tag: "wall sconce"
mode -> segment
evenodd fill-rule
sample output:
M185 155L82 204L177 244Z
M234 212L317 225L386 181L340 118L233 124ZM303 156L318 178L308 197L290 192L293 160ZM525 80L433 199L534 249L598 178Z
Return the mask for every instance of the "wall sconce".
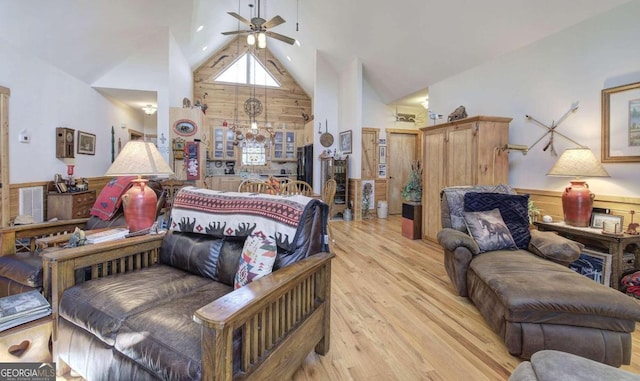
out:
M157 109L158 108L149 104L144 107L142 107L142 109L147 115L151 115L155 113Z

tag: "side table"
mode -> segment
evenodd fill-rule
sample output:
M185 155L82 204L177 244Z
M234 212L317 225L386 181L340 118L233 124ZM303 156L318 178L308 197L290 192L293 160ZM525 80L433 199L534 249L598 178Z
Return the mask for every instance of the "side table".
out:
M53 324L52 316L50 315L0 332L0 362L51 362L51 358L50 342Z
M583 244L588 247L607 252L612 255L611 283L610 286L618 290L623 271L623 256L625 251L634 253L635 259L635 269L640 265L640 235L632 235L626 234L619 236L603 234L600 229L585 227L575 227L567 225L563 222L555 222L551 223L539 222L534 222L535 226L541 231L551 231L556 232L560 235Z
M402 207L402 235L405 237L413 240L421 238L422 226L422 204L419 202L403 202Z

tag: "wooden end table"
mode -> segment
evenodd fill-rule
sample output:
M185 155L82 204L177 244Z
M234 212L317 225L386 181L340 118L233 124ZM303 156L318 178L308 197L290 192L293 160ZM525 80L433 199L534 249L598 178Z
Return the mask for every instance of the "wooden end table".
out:
M53 322L52 316L50 315L33 321L25 323L9 329L0 332L0 362L51 362L52 357L50 347L50 341L52 332Z
M631 246L630 252L634 253L635 259L634 267L637 269L640 264L640 235L634 235L624 234L619 236L603 234L599 228L581 227L575 227L567 225L563 222L553 222L549 223L541 222L534 222L534 225L541 231L551 231L556 232L560 235L583 244L587 247L606 252L612 255L611 287L615 289L619 289L623 270L623 255L627 249Z

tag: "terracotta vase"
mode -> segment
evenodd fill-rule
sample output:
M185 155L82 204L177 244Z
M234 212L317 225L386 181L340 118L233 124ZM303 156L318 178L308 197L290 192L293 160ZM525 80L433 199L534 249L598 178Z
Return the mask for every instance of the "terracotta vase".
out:
M146 185L147 180L143 179L132 179L133 185L122 197L125 220L131 233L140 231L151 227L155 220L157 197L154 191Z
M579 180L571 180L571 186L565 188L562 198L563 211L565 223L572 226L581 227L586 227L590 225L591 214L593 205L593 200L595 196L589 189L585 181Z

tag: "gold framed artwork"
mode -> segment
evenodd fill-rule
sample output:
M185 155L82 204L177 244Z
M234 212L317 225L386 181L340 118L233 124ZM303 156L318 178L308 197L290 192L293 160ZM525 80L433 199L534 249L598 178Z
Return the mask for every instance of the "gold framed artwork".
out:
M602 90L602 143L601 162L606 163L640 162L640 82Z

